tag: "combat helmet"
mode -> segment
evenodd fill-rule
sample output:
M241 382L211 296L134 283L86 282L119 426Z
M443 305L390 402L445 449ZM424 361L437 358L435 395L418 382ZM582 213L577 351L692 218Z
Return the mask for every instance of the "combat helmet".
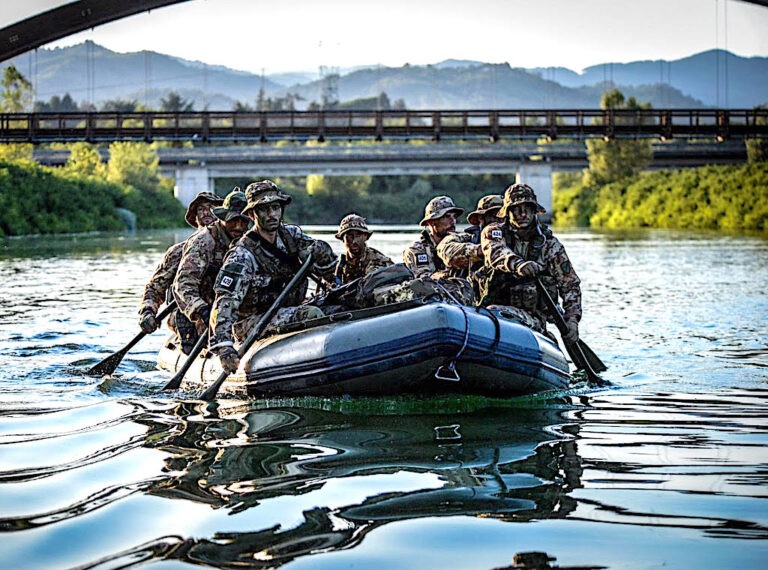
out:
M251 222L247 216L243 215L243 211L247 204L245 194L241 191L239 187L235 187L224 199L222 206L213 208L213 213L222 221L227 222L241 216Z
M290 203L292 199L289 195L283 192L272 180L266 180L250 183L245 190L245 194L247 201L247 205L243 212L243 214L252 209L259 206L276 202L286 205Z
M341 220L338 231L335 235L336 239L342 240L344 235L345 234L350 231L358 231L366 234L369 236L373 233L368 229L365 218L353 213L346 216Z
M470 212L467 216L468 222L473 225L480 225L482 216L493 213L497 213L503 204L503 199L501 195L495 194L483 196L479 199L476 210Z
M499 218L506 218L509 208L525 203L530 203L535 206L537 214L542 214L546 212L545 208L538 202L534 191L528 184L517 183L510 186L505 190L503 204L497 215Z
M425 208L425 214L419 225L424 226L428 221L438 219L449 213L453 213L457 216L461 215L464 211L462 208L457 207L451 198L447 196L437 196L429 201Z
M192 227L197 228L196 213L197 207L203 202L209 202L213 206L221 205L223 203L224 199L214 193L205 191L197 194L187 208L185 215L185 221Z

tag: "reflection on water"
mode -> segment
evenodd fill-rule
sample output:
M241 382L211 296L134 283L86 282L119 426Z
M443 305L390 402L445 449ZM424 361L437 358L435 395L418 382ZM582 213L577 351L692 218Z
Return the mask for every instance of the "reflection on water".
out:
M763 568L768 557L768 390L768 304L764 286L768 279L768 243L761 238L654 232L609 234L560 232L585 286L584 338L610 367L611 388L502 401L464 399L223 401L211 406L159 389L168 379L153 367L163 334L151 335L127 355L114 377L94 380L80 372L127 342L137 331L135 311L141 289L165 248L184 233L160 232L121 236L84 236L0 243L0 568L116 568L153 563L160 566L335 568L344 567L396 568L431 567L491 569L510 566L517 553L562 567L653 568ZM397 258L412 234L376 232L371 245Z

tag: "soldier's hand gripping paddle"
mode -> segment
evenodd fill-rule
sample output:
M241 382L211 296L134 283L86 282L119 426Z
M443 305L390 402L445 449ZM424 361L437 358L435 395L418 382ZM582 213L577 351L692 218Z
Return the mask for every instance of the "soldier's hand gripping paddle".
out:
M147 333L142 331L138 334L124 347L98 363L86 371L85 374L95 376L111 375L116 369L128 351L140 341ZM169 315L176 307L176 302L172 301L157 315L156 319L159 325L165 317Z
M240 358L247 352L256 340L260 337L264 330L285 301L285 299L296 286L308 271L312 261L312 257L310 254L306 260L281 293L250 332L248 336L237 351ZM204 391L200 398L206 401L212 401L216 396L221 386L228 376L228 372L224 370L210 387Z

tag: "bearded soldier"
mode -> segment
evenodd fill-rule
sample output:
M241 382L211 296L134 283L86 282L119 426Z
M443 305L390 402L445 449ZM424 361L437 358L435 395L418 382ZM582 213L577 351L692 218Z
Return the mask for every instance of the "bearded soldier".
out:
M139 311L139 324L142 331L148 334L160 327L156 317L160 305L173 295L171 288L181 260L185 240L175 244L168 248L145 288ZM213 224L217 220L212 211L212 207L220 205L224 199L210 192L201 192L192 200L187 209L185 216L186 222L194 228L199 228ZM187 319L176 309L168 318L168 326L181 338L184 351L188 352L192 347L188 342L184 342L185 333L181 331L191 329Z
M481 240L486 266L493 271L491 276L483 285L481 304L489 306L500 305L523 311L532 317L535 322L534 329L546 333L547 309L538 294L536 287L530 278L538 276L553 299L561 299L568 331L564 339L568 344L578 341L578 323L582 317L580 280L572 266L564 247L546 226L539 223L536 213L545 213L544 208L539 204L532 188L525 184L514 184L506 189L502 207L497 214L503 221L490 224L482 230Z
M438 196L429 201L425 209L425 213L420 225L425 227L419 240L415 242L404 251L403 255L404 263L413 273L416 278L425 277L442 277L452 274L438 254L438 246L448 235L454 235L456 240L461 243L460 250L465 257L464 268L471 262L479 259L480 246L471 243L469 234L464 236L455 233L457 216L462 214L464 210L455 206L453 200L447 196Z
M254 227L243 236L227 255L215 285L216 296L212 316L213 332L209 349L219 356L223 369L231 373L238 369L239 357L235 348L235 341L242 342L261 317L272 305L309 255L313 257L313 272L333 284L333 272L337 259L328 243L310 237L297 226L282 224L284 208L293 200L270 179L250 184L246 189L247 203L244 213L254 222ZM274 327L284 324L323 316L323 312L315 306L300 306L306 294L308 283L305 277L286 298L285 307L280 308L269 324Z
M346 216L342 219L335 237L343 242L345 247L345 253L340 255L334 273L337 285L345 284L364 276L377 269L393 265L393 261L387 256L366 244L372 234L367 225L365 219L354 213Z
M214 282L223 262L224 257L231 243L242 236L250 224L250 219L240 213L246 205L245 194L238 188L229 193L221 206L213 209L214 215L218 218L216 222L199 230L187 240L173 287L174 294L180 311L195 324L197 335L201 334L208 327L214 295Z

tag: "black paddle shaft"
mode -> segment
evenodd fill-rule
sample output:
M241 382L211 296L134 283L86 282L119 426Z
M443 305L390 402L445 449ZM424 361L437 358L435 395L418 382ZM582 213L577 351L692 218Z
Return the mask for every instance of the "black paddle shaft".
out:
M237 351L240 358L245 354L259 337L282 305L285 299L298 284L303 277L307 273L312 262L312 257L310 254L306 260L284 289L250 332L248 336ZM201 399L205 401L212 401L216 396L221 386L228 376L228 372L224 370L212 385L203 392Z
M110 375L115 371L127 352L141 340L147 333L141 331L124 347L98 363L86 371L85 374L95 376L99 376ZM158 324L176 308L176 302L172 300L156 317Z
M549 294L539 278L535 276L534 280L537 290L543 299L560 333L566 348L577 369L581 369L585 370L589 381L600 384L604 384L604 380L593 370L578 342L571 343L566 341L565 337L568 333L568 327L555 302Z
M201 335L182 366L173 377L163 388L163 390L176 390L180 385L185 375L194 362L197 357L207 343L209 335L209 331L207 328Z

